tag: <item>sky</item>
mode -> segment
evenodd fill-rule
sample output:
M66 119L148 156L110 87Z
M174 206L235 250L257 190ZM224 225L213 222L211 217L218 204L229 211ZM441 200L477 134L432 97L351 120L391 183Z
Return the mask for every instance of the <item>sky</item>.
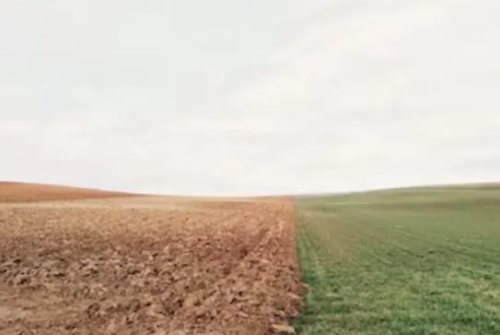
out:
M498 39L500 2L492 0L256 0L252 1L216 0L88 0L0 1L0 180L27 181L149 193L188 195L255 195L349 191L404 186L500 180L500 44Z

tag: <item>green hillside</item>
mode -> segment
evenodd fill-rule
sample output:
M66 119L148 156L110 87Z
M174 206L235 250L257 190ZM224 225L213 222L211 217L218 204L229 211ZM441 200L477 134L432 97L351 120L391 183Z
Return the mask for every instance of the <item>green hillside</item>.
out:
M299 250L304 281L310 285L306 301L307 307L302 316L295 324L300 334L384 335L473 334L500 334L500 188L447 187L397 190L322 198L306 198L299 200L301 221L299 228Z

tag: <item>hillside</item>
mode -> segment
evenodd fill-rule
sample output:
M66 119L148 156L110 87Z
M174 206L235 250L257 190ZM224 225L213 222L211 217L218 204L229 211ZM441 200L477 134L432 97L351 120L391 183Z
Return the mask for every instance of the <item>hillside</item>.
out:
M63 186L28 183L0 181L0 203L38 202L41 201L64 200L88 199L105 198L132 196L133 194L117 192L113 192L98 190Z
M376 191L331 197L303 199L299 202L300 222L298 239L303 279L309 286L304 315L295 323L300 334L355 334L359 335L412 334L500 334L500 307L498 303L500 275L497 264L500 256L500 189L493 184L480 184Z
M296 248L296 215L294 202L287 199L208 199L160 196L126 196L127 194L54 186L10 183L1 183L1 199L12 203L0 203L0 334L124 334L199 334L270 335L282 330L291 330L287 320L298 315L302 305L302 293ZM44 201L70 199L75 201Z

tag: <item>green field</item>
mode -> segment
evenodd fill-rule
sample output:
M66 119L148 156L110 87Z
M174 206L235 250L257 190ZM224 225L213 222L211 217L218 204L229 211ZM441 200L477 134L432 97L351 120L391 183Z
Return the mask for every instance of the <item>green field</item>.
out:
M450 188L399 190L320 198L304 198L299 201L301 220L299 228L299 249L303 279L310 286L306 298L306 308L295 324L298 333L304 335L320 334L421 335L427 334L500 335L500 189L477 189L469 187Z

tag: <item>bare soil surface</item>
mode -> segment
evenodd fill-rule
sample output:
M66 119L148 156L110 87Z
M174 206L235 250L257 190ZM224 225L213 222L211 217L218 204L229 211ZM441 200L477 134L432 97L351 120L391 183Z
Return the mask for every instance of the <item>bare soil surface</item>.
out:
M0 181L0 203L33 202L60 200L89 199L96 198L124 197L131 196L138 196L132 194L117 192L113 192L89 189L76 188L70 187L51 185L11 182L4 182Z
M51 334L255 334L269 334L291 330L287 321L298 314L302 306L301 296L304 288L300 282L296 250L295 209L291 200L285 199L222 201L192 201L158 197L127 197L119 198L33 203L0 203L0 334Z

